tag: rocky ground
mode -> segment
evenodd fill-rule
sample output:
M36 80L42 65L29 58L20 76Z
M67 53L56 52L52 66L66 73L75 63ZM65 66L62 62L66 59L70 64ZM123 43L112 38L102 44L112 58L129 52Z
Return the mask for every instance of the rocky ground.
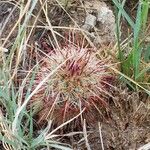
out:
M145 144L150 142L150 112L147 104L148 104L150 99L147 95L142 93L142 91L136 92L131 91L124 85L120 81L116 81L115 85L115 89L112 89L112 97L108 99L110 114L108 119L98 122L100 123L96 122L93 126L89 126L90 132L88 138L89 144L92 150L98 150L102 149L103 144L105 149L116 150L135 150ZM109 50L112 55L115 55L115 50L111 48L115 45L115 23L114 8L113 3L107 0L101 2L97 0L90 1L90 0L81 1L77 1L71 0L67 4L63 1L61 1L61 5L66 9L64 11L56 2L52 1L48 1L48 16L51 22L52 26L61 28L56 29L57 33L65 34L69 28L74 27L82 29L86 31L87 40L95 47L102 50L103 57L108 57L107 50ZM11 30L17 21L19 16L19 9L15 7L15 2L12 1L8 2L0 2L0 45L4 40L8 36ZM79 136L72 136L72 139L63 139L63 141L67 141L69 144L73 145L74 149L81 150L87 149L87 145L81 140ZM48 38L47 34L51 34L48 29L36 28L34 31L33 37L30 42L35 42L39 43L39 39L44 37L46 39ZM127 12L134 16L134 12L136 9L136 2L130 1L126 3L126 8ZM17 34L17 29L14 29L13 33L9 37L5 47L9 49L14 41ZM39 26L44 24L47 25L45 16L42 10L37 25ZM40 3L34 11L35 16L39 11ZM123 29L127 27L126 22L123 28ZM101 132L102 136L99 136ZM124 31L121 32L124 34Z

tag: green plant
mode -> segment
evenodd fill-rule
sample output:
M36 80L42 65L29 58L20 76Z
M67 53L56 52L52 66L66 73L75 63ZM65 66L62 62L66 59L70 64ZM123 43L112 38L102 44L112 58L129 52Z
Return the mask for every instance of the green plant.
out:
M120 12L116 15L117 21L116 20L117 28L117 35L118 43L119 55L119 59L121 63L121 72L138 82L149 81L149 76L148 78L147 72L150 68L148 64L142 62L144 61L143 57L143 53L148 54L149 52L149 45L144 46L146 45L145 44L144 40L146 36L146 31L148 15L150 4L148 0L143 0L139 1L136 18L135 22L133 21L129 15L128 15L123 7L125 3L125 1L121 2L123 3L118 2L118 0L113 0L114 3L117 8L118 12ZM121 34L120 27L120 21L121 15L126 19L130 27L131 27L132 33L133 36L129 37L127 42L126 46L122 45L120 39L120 32ZM122 51L126 49L128 51Z
M34 112L39 111L40 120L44 120L52 117L57 123L61 123L73 117L77 114L84 108L86 108L84 115L90 122L90 119L94 118L92 110L94 109L100 111L98 107L106 109L107 107L107 103L104 95L110 95L109 90L111 86L113 78L108 69L109 64L107 60L100 60L97 56L97 52L92 48L81 47L76 45L73 45L71 41L65 45L60 49L49 49L49 52L47 52L46 57L41 56L40 60L44 60L39 64L39 70L36 76L36 80L34 82L38 84L41 81L57 66L61 64L66 61L57 71L56 73L51 76L39 90L39 92L32 97L33 106L38 110ZM91 118L86 114L90 114Z
M39 132L41 133L35 133L39 131L34 131L34 128L35 124L33 118L33 113L32 108L28 109L24 108L20 110L19 116L16 121L16 117L17 111L21 108L23 104L22 104L21 100L23 97L23 93L24 81L22 84L19 88L18 90L15 88L13 83L10 84L9 81L10 76L9 76L8 72L1 70L0 75L0 82L1 80L0 87L0 104L1 108L0 113L0 132L1 130L0 137L1 142L2 140L3 148L6 148L4 149L19 150L23 149L25 150L34 149L42 147L46 147L48 148L53 147L64 150L72 150L68 146L64 144L59 142L56 138L60 136L53 133L57 131L57 130L66 125L67 123L62 124L52 131L51 123L51 119L49 122L48 126L44 129ZM32 78L31 78L29 86L25 96L25 100L26 98L30 97L31 91L29 90L33 87L34 73Z

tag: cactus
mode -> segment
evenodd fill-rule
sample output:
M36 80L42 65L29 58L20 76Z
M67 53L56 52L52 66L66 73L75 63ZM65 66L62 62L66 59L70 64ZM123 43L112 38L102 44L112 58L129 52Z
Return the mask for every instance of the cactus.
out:
M49 51L48 56L50 57L42 58L43 59L39 67L40 68L37 74L35 81L35 85L41 81L55 68L66 60L67 60L65 64L45 83L37 94L33 97L32 101L32 105L37 108L38 112L39 120L44 120L49 118L53 119L57 122L61 123L70 119L76 115L85 107L85 111L82 115L90 119L91 121L95 119L92 113L96 111L101 111L101 109L107 109L108 107L105 96L110 92L110 86L112 83L113 78L108 69L108 60L101 60L97 56L98 52L92 48L76 46L68 43L68 44L60 49L54 49Z

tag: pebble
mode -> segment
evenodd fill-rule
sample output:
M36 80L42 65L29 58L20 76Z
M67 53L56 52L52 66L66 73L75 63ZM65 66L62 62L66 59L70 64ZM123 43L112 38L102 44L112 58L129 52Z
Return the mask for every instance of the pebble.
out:
M88 31L93 28L95 27L96 23L96 17L95 16L91 14L87 14L87 17L86 15L84 26L83 24L82 28Z

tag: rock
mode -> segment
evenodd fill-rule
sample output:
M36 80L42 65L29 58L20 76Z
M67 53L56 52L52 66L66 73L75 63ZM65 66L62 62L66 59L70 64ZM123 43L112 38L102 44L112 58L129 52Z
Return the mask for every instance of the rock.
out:
M91 15L88 15L85 20L86 20L84 25L83 26L84 29L88 31L92 28L95 27L96 33L95 35L96 37L94 41L94 43L99 45L107 43L107 44L116 42L115 41L115 27L116 29L115 21L115 17L112 10L107 6L105 2L101 2L97 0L92 0L94 1L85 1L84 5L88 14L92 13L89 11L93 10L95 15L96 16ZM92 5L92 9L91 7ZM96 20L95 18L96 17Z
M84 25L83 24L82 28L88 31L95 27L96 23L96 17L94 15L88 14L86 17Z
M112 10L109 9L108 6L102 6L98 11L97 21L99 22L100 26L102 26L103 32L107 41L110 42L114 42L115 40L115 32L116 28L115 21L115 17L112 11Z
M110 30L112 34L115 34L115 27L116 29L115 22L115 17L112 11L113 10L111 10L106 6L105 8L104 6L100 8L98 12L98 14L97 21L98 21L108 29L109 29L109 32Z

